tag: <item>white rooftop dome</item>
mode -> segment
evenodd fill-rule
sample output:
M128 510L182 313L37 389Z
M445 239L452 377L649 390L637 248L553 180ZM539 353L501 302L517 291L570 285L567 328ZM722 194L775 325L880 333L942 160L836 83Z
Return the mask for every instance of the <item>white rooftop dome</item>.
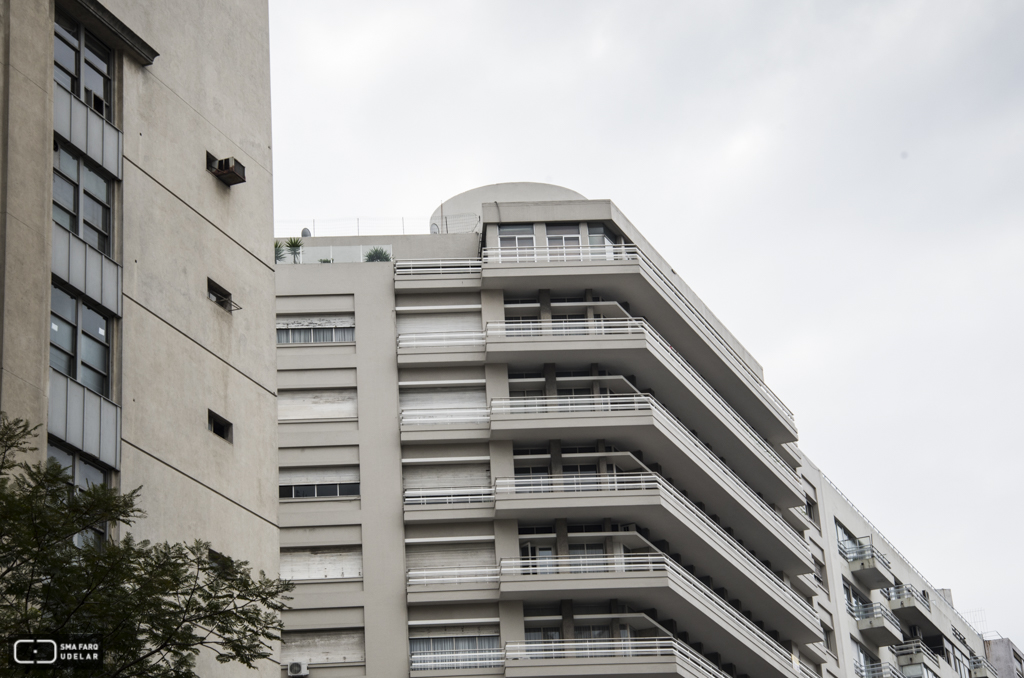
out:
M529 182L510 182L483 186L466 191L446 200L435 210L430 219L431 233L471 232L478 229L481 223L482 213L481 204L493 202L534 202L572 200L586 200L584 196L570 189L550 184Z

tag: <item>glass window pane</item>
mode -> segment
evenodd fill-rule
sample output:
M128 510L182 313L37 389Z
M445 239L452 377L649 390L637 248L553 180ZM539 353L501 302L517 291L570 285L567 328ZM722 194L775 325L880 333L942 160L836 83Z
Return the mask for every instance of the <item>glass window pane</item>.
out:
M109 190L110 182L99 174L95 172L86 165L83 168L83 175L82 179L84 188L100 201L109 205Z
M98 372L83 363L81 371L78 377L78 381L87 388L101 395L106 396L106 385L107 381L105 375Z
M64 318L73 324L77 321L76 308L76 301L68 294L55 286L51 286L51 310Z
M86 63L83 70L82 76L83 88L91 90L94 95L99 96L106 103L106 78L90 64ZM85 102L92 107L92 100Z
M310 329L292 329L292 343L312 343L312 335Z
M312 339L314 343L322 343L333 342L333 328L314 328L312 331Z
M316 495L319 497L338 496L338 484L320 484L316 486Z
M548 224L546 228L547 235L572 235L579 236L580 232L580 227L576 224L564 225Z
M54 153L54 167L60 170L65 176L69 177L73 181L78 181L78 160L66 150L59 146Z
M298 485L293 487L294 491L294 497L298 498L301 497L315 497L315 485Z
M80 235L84 240L94 248L105 254L109 254L109 240L106 234L87 224L86 224Z
M79 487L85 489L93 485L105 485L105 472L100 468L85 462L83 459L79 458L78 471L76 475L75 484Z
M73 357L52 345L50 347L50 366L62 373L70 377L74 377L73 366Z
M86 54L87 59L102 73L110 75L109 57L110 51L91 36L87 36L85 44Z
M76 212L76 186L59 175L54 174L53 179L53 200L65 207L72 213Z
M55 29L59 32L74 45L78 46L78 23L58 11L55 16Z
M107 208L102 204L89 195L85 195L82 207L83 215L86 221L99 230L103 232L107 232Z
M48 446L47 450L49 459L53 459L59 463L62 468L66 469L69 473L73 473L72 467L74 459L72 455L59 448L49 445Z
M107 319L87 306L82 309L82 329L87 333L104 343L108 343L107 332L108 323Z
M68 353L74 354L75 330L74 326L58 316L51 314L50 335L50 343L59 347Z
M292 486L288 485L279 486L279 498L292 498Z
M347 328L335 328L335 341L340 342L354 342L354 328L349 327Z
M71 232L75 233L75 222L73 216L68 212L55 204L53 206L53 221L63 228Z
M344 496L356 496L360 494L360 483L343 483L338 485L339 491L339 495Z
M277 329L277 344L285 344L290 343L289 338L289 330L285 329Z
M55 66L54 71L54 80L64 88L70 91L74 89L72 76L59 67Z
M107 362L108 348L87 335L82 335L82 345L81 358L83 362L89 365L98 371L103 373L107 373Z
M54 61L70 74L77 73L77 57L76 50L58 36L54 36Z

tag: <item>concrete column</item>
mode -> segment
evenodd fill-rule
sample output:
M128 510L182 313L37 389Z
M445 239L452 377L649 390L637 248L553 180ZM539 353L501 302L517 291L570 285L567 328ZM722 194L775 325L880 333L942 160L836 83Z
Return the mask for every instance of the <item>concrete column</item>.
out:
M488 407L492 398L502 398L509 397L508 367L505 363L485 364L486 398L487 396Z
M575 638L574 627L573 600L561 600L561 612L562 616L561 633L563 639L570 640Z
M481 314L483 326L482 329L486 330L486 323L496 321L504 321L505 317L504 304L504 290L483 290L481 293Z
M523 605L522 601L500 601L499 608L500 623L499 628L501 646L510 641L525 640L525 631Z
M540 305L540 320L551 320L552 313L551 309L550 290L546 289L539 290L538 300Z
M567 556L569 553L569 547L567 525L567 520L563 518L555 519L555 531L556 535L555 556Z
M490 458L490 470L492 483L498 478L506 478L514 476L514 468L513 445L512 441L491 441L489 444Z
M515 559L520 557L520 547L518 531L518 521L514 519L494 520L495 548L495 552L498 563L504 558Z
M550 457L550 464L551 474L560 476L563 472L562 467L562 455L561 451L560 440L550 440L548 445Z
M543 373L545 381L544 392L544 396L557 396L557 390L556 367L555 363L546 363L543 367ZM550 319L550 312L547 317Z

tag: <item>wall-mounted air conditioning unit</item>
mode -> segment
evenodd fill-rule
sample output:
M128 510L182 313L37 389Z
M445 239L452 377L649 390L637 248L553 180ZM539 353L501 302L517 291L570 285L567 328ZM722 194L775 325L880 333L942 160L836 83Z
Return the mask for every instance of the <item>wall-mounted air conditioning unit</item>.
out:
M289 677L296 676L296 677L309 676L308 663L304 661L297 661L293 662L289 662L287 669L287 674Z

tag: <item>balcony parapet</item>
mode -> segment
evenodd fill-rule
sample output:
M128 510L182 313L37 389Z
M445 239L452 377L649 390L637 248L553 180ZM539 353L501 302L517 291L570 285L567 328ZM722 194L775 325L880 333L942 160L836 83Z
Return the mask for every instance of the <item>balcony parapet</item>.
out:
M880 663L864 665L856 661L854 667L857 678L905 678L901 672L894 666L888 663Z
M880 590L881 592L888 601L893 602L907 600L912 600L924 607L926 610L931 611L931 607L929 599L911 585L900 585Z
M404 277L411 276L453 276L480 275L482 262L480 258L454 258L452 259L413 259L399 260L395 262L395 275Z
M855 541L840 541L838 547L839 553L850 564L851 574L865 585L873 589L878 589L892 587L894 583L894 578L891 571L891 566L887 557L875 547L870 536L859 538Z
M728 678L725 673L703 656L681 641L670 637L650 638L513 641L506 643L505 650L506 667L512 668L518 663L533 663L539 660L570 660L604 658L634 658L640 660L644 658L659 657L673 658L687 670L679 673L706 678Z
M487 424L490 420L490 408L434 408L426 409L420 408L418 409L401 409L400 425L405 426L442 425L477 424Z
M983 657L977 655L970 657L971 678L998 678L998 673L994 666Z
M761 579L768 582L775 593L792 602L805 615L815 616L813 608L774 573L679 491L657 473L627 473L623 474L603 474L496 478L493 487L421 488L405 490L405 506L430 505L441 507L473 507L494 502L497 497L512 495L543 495L551 493L570 493L656 490L668 505L683 515L688 515L719 538L742 563L761 575Z
M889 646L903 642L903 637L900 622L887 607L879 603L855 605L847 602L847 612L857 620L857 627L865 637L880 646Z
M919 638L916 638L911 641L891 646L889 649L896 658L898 666L904 666L912 664L930 663L937 672L940 668L939 660L936 654Z
M777 521L803 541L803 537L776 512L743 480L653 396L639 393L587 396L555 396L500 398L491 399L490 415L533 415L558 413L624 411L651 411L676 434L689 442L703 454L706 459L723 471L739 484L741 490L765 508ZM800 484L796 472L790 467L770 448L760 450L759 457L789 484Z
M642 272L653 278L671 300L680 305L713 345L729 357L731 363L764 398L778 414L782 417L795 429L795 420L792 412L764 382L705 316L661 269L640 249L633 245L608 245L604 246L505 248L484 248L482 254L483 264L535 263L570 263L581 262L604 263L626 261L637 262Z

